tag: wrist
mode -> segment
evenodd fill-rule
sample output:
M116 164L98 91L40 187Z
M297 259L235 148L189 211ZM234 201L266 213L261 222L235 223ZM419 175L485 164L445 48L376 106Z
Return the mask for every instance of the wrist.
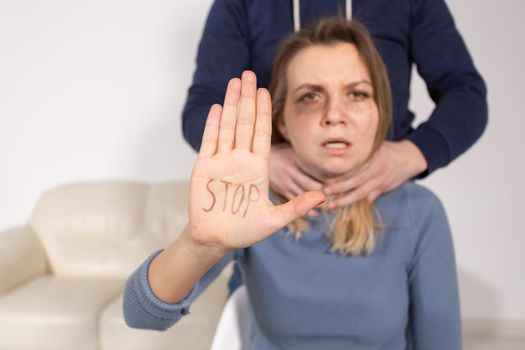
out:
M406 159L409 159L409 169L411 169L410 177L414 177L422 173L427 170L428 166L426 159L421 151L414 143L409 140L404 140L399 142L403 147L405 151Z
M218 250L207 247L203 247L192 242L186 228L174 242L151 261L148 272L148 281L154 295L161 300L167 303L178 303L182 300L187 297L196 284L224 255Z
M203 242L194 239L194 235L192 235L189 223L184 229L179 238L181 246L187 253L202 261L206 261L209 260L213 261L217 261L232 251L233 249L217 243Z

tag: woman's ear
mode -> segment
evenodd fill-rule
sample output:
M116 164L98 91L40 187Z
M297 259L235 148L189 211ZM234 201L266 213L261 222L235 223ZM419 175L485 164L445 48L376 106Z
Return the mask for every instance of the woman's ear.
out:
M277 119L277 128L280 133L287 142L290 142L287 131L286 126L284 122L284 118L282 116Z

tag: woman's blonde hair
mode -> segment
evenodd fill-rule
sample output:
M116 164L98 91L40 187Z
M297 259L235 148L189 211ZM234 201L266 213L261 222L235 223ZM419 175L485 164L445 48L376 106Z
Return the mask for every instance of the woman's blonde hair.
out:
M378 109L379 119L378 128L370 156L377 151L386 137L391 122L392 106L392 100L389 81L386 69L368 31L360 24L354 20L350 21L339 17L323 20L312 26L306 27L290 35L283 43L277 55L269 90L272 96L273 112L272 144L287 142L277 129L277 122L283 115L287 92L287 70L290 62L302 49L317 45L333 45L339 43L349 43L355 46L370 76L374 92L373 97ZM374 207L367 199L363 199L350 206L338 210L335 215L330 228L330 235L332 242L331 251L346 255L355 255L368 254L373 250L375 241L375 232L380 226ZM289 229L298 239L308 228L308 223L304 218L300 218L289 225Z

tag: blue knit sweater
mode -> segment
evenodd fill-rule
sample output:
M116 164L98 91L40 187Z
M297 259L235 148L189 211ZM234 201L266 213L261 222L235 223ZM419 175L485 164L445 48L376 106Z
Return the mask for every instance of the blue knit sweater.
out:
M465 151L480 137L487 123L486 89L483 80L475 68L465 45L443 0L353 0L352 5L353 18L366 25L387 67L393 94L393 125L388 139L394 140L409 139L420 149L427 161L428 170L420 176L425 176L438 168L446 165ZM222 103L228 79L240 76L243 70L250 69L256 73L259 86L268 87L275 56L280 43L289 34L293 32L293 0L216 0L210 11L199 47L197 59L197 66L183 113L183 130L185 138L195 150L199 149L209 108L214 103ZM426 83L428 91L437 106L427 120L415 129L411 126L415 116L408 108L410 93L409 87L413 63ZM300 21L303 26L325 17L345 13L345 0L300 0Z
M408 183L381 197L375 203L385 228L378 232L375 250L369 256L347 257L329 252L326 217L308 217L310 230L297 240L284 229L249 248L236 251L227 256L208 272L194 288L188 297L178 304L167 304L156 298L148 285L148 267L153 255L128 279L124 297L124 313L127 324L133 327L164 330L189 312L192 302L220 272L230 259L235 259L241 267L247 289L254 311L252 323L251 350L320 350L404 350L408 349L427 350L461 350L460 314L457 281L452 240L445 212L439 200L428 190L412 183Z

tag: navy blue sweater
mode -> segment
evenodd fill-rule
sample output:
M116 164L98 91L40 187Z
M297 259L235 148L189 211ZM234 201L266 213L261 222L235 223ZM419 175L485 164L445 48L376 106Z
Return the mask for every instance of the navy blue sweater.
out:
M465 45L455 26L451 15L443 0L355 0L352 4L352 18L367 26L386 65L391 84L394 104L393 125L388 139L396 141L408 138L420 149L428 163L428 170L420 176L425 176L438 168L446 165L465 151L480 137L487 123L486 89L483 80L475 68ZM199 150L206 118L210 107L213 103L223 103L223 96L229 78L240 76L243 70L250 69L256 73L259 87L268 87L275 56L282 40L293 31L293 0L216 0L210 11L199 47L195 74L183 112L183 130L185 138L195 150ZM426 83L428 91L436 106L428 120L414 129L412 125L415 116L408 108L412 64L416 65L419 73ZM345 13L345 0L300 0L300 19L303 26L323 18Z

